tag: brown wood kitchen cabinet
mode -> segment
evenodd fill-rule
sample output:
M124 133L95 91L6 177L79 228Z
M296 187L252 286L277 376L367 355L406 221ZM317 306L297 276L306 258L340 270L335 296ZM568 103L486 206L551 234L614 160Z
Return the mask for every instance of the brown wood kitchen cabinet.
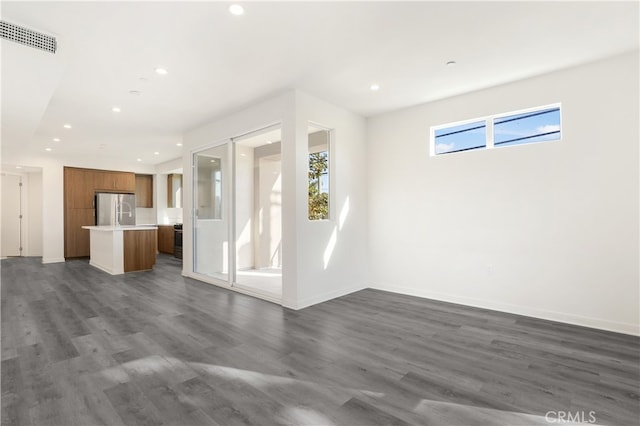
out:
M65 214L64 239L64 258L85 257L90 255L90 246L89 231L81 228L83 226L95 225L95 192L113 192L134 193L136 189L135 173L68 167L64 167L64 210Z
M94 187L95 191L116 192L134 193L136 188L135 177L135 173L123 172L99 171L94 171Z
M153 175L141 175L135 174L135 187L136 203L136 207L147 208L153 208Z
M95 210L92 208L80 208L78 209L67 209L65 213L65 257L71 258L89 256L90 250L90 244L89 231L81 227L95 225Z
M174 229L173 225L158 225L158 251L161 253L174 254Z
M113 176L115 184L115 189L118 191L135 193L136 186L135 179L135 174L127 172L117 172L112 174L115 176Z
M64 186L65 208L94 208L94 172L91 170L64 167Z
M151 270L156 261L157 234L155 229L151 230L123 231L123 240L124 272Z

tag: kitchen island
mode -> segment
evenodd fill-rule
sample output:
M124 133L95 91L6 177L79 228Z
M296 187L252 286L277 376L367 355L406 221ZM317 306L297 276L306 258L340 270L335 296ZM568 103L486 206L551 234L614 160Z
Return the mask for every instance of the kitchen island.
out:
M85 226L81 228L90 230L90 265L113 275L119 275L127 272L151 270L156 260L157 238L157 227L150 225L138 225L136 226Z

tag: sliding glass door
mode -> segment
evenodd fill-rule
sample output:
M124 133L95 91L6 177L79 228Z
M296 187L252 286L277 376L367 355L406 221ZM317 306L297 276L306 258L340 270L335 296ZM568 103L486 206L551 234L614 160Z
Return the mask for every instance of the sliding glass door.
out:
M235 138L225 143L194 153L192 158L194 223L193 268L194 272L212 279L213 283L236 288L240 291L278 302L282 296L282 233L281 204L282 200L281 183L281 130L279 125Z
M229 241L230 229L230 219L228 209L230 202L230 179L231 173L229 161L229 154L230 142L193 154L194 210L194 272L215 278L229 283L230 259L230 245Z

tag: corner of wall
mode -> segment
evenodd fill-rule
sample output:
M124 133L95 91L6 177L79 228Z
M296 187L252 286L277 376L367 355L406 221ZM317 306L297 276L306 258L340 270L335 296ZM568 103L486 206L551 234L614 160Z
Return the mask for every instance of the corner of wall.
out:
M622 55L470 93L380 115L368 120L368 144L369 278L374 288L499 310L631 334L638 334L639 296L638 208L639 204L638 145L638 50ZM562 140L558 141L462 152L436 157L429 157L429 126L549 104L562 102ZM616 141L614 149L602 141Z
M337 298L369 288L367 284L362 283L357 285L345 287L337 289L327 292L319 294L314 295L310 297L298 300L290 306L285 306L298 310L302 309Z
M42 264L58 263L62 263L66 261L65 258L47 258L43 257L42 260Z

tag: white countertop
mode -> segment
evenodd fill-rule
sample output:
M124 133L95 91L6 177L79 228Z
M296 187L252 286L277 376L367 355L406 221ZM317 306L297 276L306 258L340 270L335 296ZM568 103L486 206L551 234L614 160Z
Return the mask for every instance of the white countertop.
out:
M158 226L152 225L127 225L123 226L82 226L83 229L86 229L96 231L112 232L115 231L127 231L150 230L156 230Z

